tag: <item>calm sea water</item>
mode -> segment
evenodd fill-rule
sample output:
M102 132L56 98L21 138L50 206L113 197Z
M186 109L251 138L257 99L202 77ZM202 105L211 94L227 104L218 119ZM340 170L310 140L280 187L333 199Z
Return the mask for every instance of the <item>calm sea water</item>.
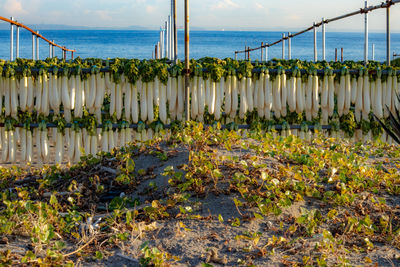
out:
M152 52L159 37L159 31L128 31L106 30L44 30L40 32L47 38L67 47L77 49L75 55L84 58L90 57L103 58L112 58L117 57L147 59L152 57ZM252 47L259 46L261 42L274 42L281 37L281 32L209 31L192 31L190 52L191 58L212 57L225 58L234 56L234 50L243 50L245 45ZM363 60L363 33L351 33L327 32L326 37L327 60L333 60L337 47L340 55L340 48L344 47L344 60ZM292 39L292 57L307 60L313 60L313 33L310 32ZM386 35L382 33L370 33L370 59L372 52L372 44L375 44L375 60L384 61L386 57ZM31 58L32 52L32 42L31 33L21 29L20 38L20 57ZM9 31L3 29L0 33L0 58L9 59L10 52L10 40ZM392 52L400 53L400 33L392 34ZM183 58L184 53L183 32L179 30L178 39L178 58ZM282 46L279 44L269 49L269 58L281 57ZM44 60L49 54L49 47L46 42L40 41L40 58ZM321 41L321 34L318 32L318 53L320 59L322 54ZM260 52L252 52L251 59L261 58ZM61 49L56 49L56 56L61 57ZM238 58L244 58L243 53Z

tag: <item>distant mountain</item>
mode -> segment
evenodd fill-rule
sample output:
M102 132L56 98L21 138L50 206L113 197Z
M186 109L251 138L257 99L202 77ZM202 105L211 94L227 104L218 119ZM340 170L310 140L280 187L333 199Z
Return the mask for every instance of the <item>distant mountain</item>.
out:
M151 27L139 26L134 25L125 27L99 27L81 26L77 26L58 24L27 24L28 27L34 30L156 30L160 28L155 26ZM10 29L10 25L6 23L0 23L0 30L5 30Z

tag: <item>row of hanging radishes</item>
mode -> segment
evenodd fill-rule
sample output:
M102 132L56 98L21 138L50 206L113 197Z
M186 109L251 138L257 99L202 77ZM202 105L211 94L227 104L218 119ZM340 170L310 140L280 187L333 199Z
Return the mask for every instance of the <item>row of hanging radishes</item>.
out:
M97 155L99 151L108 152L115 148L122 147L134 140L144 142L153 139L154 135L160 135L151 129L144 130L140 132L129 128L125 128L118 130L103 130L99 129L96 134L91 135L84 129L74 129L66 128L64 133L55 128L50 129L42 128L36 128L32 131L21 128L16 128L6 131L4 127L0 127L0 136L1 162L5 163L8 162L14 163L21 162L35 162L39 164L50 163L54 163L61 164L66 162L75 163L79 162L81 156L88 155ZM292 130L286 129L279 132L271 132L274 137L281 135L285 137L293 135L309 142L318 135L309 130ZM363 136L362 130L356 130L353 141L368 141L372 139L371 132ZM333 131L329 135L327 131L321 131L326 137L341 138L345 137L344 131ZM381 137L381 141L392 144L394 140L384 132ZM245 138L248 134L248 130L241 130L241 133ZM49 154L52 149L56 155ZM19 155L16 151L20 151Z
M301 113L305 112L307 121L317 118L321 109L322 124L329 124L329 117L333 115L335 107L335 95L337 99L336 107L339 116L348 113L353 104L356 121L368 120L368 114L372 111L379 118L388 116L387 105L391 111L400 106L396 94L400 87L397 76L389 76L384 82L379 75L371 82L368 75L351 78L350 74L341 75L336 81L333 75L326 75L321 78L316 75L308 75L307 80L299 76L282 74L278 75L272 80L269 74L261 73L258 79L245 77L240 80L233 76L222 77L220 81L216 82L197 76L191 79L191 119L201 121L206 111L214 115L216 120L220 120L223 112L233 120L238 115L242 120L248 111L257 110L259 117L269 120L274 116L278 118L287 116L287 111ZM11 116L17 119L18 107L23 111L31 111L35 110L47 117L52 109L55 114L59 114L61 103L64 108L64 116L67 122L71 122L74 117L83 117L83 106L92 114L96 114L97 122L102 123L102 108L106 94L110 96L110 104L109 111L110 115L115 115L118 120L123 119L136 123L140 121L152 123L158 115L162 123L168 123L173 120L181 120L184 115L185 92L182 76L174 77L169 77L167 84L161 83L157 76L154 82L143 83L140 79L134 86L122 75L121 83L117 84L111 81L109 73L103 74L90 74L88 79L84 80L78 75L69 77L46 74L39 76L35 80L31 77L25 77L18 81L15 77L0 79L0 96L4 97L5 116ZM159 114L155 114L155 106L158 106ZM3 101L0 101L1 110Z

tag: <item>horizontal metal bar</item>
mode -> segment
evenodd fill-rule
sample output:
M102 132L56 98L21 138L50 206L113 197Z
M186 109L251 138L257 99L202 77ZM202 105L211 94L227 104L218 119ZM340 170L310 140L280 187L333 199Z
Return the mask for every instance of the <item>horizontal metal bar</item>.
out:
M12 24L25 29L29 31L33 34L40 38L41 38L48 43L60 48L65 51L73 52L77 51L75 50L68 49L57 44L46 38L42 35L36 32L30 28L21 23L20 23L16 21L11 20L4 17L0 16L0 20L2 20L4 21Z
M377 9L385 8L389 7L398 3L400 3L400 0L390 0L392 1L382 2L380 5L372 6L364 8L360 8L360 10L349 13L336 17L329 19L316 23L312 26L297 33L291 35L290 37L294 37L309 31L313 29L315 27L320 27L324 22L325 24L339 20L356 15L361 14L367 13ZM245 53L261 49L263 48L272 46L280 43L284 39L281 39L273 43L269 43L269 44L258 47L240 51L235 51L235 54L241 53Z

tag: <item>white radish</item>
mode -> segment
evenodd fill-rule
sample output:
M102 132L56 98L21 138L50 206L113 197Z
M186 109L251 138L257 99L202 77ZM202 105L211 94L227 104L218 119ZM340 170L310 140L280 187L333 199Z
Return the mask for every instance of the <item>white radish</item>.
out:
M252 112L254 108L253 97L253 82L251 77L247 77L246 82L247 80L246 87L246 94L247 98L248 110L250 112Z
M232 96L231 94L232 102L230 117L233 119L236 116L238 108L238 83L236 75L233 75L232 78Z
M153 100L154 84L155 86L154 82L150 82L148 83L147 84L147 114L148 118L147 118L149 123L153 122L155 117L154 116Z
M246 86L247 80L246 82L246 77L243 77L241 81L240 82L240 110L239 115L240 119L243 119L247 111L247 99L246 90Z
M124 111L125 119L128 120L130 119L131 115L132 94L132 92L131 86L133 86L128 82L127 82L124 87L125 88L124 105Z
M139 119L139 112L138 99L137 84L133 85L130 85L132 93L131 98L132 102L131 107L131 118L133 123L137 123Z
M121 83L116 83L115 85L116 97L116 101L115 110L117 119L120 120L122 115L123 102L122 99L123 98L122 93Z

